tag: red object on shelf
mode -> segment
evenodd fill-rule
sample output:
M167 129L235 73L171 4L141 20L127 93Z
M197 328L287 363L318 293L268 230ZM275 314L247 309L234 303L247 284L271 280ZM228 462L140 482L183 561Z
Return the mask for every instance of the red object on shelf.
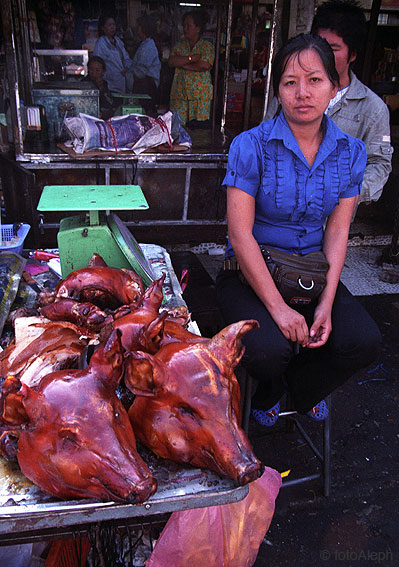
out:
M227 106L226 110L229 112L243 112L244 96L244 94L240 93L229 93L228 91L227 98Z
M47 261L53 258L60 258L59 254L43 251L45 250L35 250L33 254L34 258L40 261Z

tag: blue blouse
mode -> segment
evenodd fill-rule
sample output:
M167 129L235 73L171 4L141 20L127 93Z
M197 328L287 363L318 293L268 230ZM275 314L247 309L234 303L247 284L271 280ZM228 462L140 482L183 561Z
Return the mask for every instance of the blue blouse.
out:
M321 249L323 244L323 224L342 198L347 198L359 195L367 157L364 143L360 140L344 133L324 114L322 123L324 136L312 168L307 162L282 112L275 119L264 122L258 126L239 135L233 140L229 152L226 176L223 181L223 185L237 187L255 198L255 217L253 235L259 244L264 244L290 252L303 254ZM234 254L229 243L226 253L227 256Z
M107 81L109 90L116 93L126 93L128 89L127 79L127 75L123 74L124 71L130 68L132 62L126 50L122 41L119 37L114 36L115 42L115 46L111 43L107 36L103 35L98 38L93 50L93 54L102 58L106 64L106 70L104 74L104 79Z
M143 78L147 76L153 78L157 87L159 86L160 80L161 63L159 59L158 52L154 40L151 38L146 38L140 44L133 58L132 66L131 68L135 76L139 78ZM134 91L134 85L133 87L133 93Z

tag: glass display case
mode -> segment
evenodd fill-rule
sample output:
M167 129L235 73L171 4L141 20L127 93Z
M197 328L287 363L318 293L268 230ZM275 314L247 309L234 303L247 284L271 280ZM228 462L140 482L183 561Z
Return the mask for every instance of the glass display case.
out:
M56 81L63 81L78 80L83 77L87 76L88 50L41 49L35 51L33 59L33 77L34 81L44 83Z

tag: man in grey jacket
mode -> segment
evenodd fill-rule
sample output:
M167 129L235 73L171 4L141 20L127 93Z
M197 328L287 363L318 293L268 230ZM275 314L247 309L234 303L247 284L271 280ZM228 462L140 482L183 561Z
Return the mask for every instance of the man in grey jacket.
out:
M367 203L378 200L390 173L393 148L390 143L389 111L382 99L362 83L350 69L366 38L367 31L364 13L355 0L327 0L317 9L310 32L325 38L334 52L336 66L340 80L340 89L329 105L326 112L343 131L364 141L367 153L367 163L359 201ZM277 108L277 101L273 100L265 118L272 118Z

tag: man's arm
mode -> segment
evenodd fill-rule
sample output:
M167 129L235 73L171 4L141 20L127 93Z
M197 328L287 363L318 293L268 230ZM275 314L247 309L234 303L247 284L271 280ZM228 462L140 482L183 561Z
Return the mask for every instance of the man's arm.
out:
M268 120L273 119L278 108L279 104L277 98L278 97L273 97L267 109L265 120Z
M389 111L385 104L378 112L370 126L366 129L362 138L366 145L367 157L367 162L359 200L359 203L364 202L368 203L378 200L382 193L383 188L388 178L392 168L391 164L393 149L390 143L390 130Z

